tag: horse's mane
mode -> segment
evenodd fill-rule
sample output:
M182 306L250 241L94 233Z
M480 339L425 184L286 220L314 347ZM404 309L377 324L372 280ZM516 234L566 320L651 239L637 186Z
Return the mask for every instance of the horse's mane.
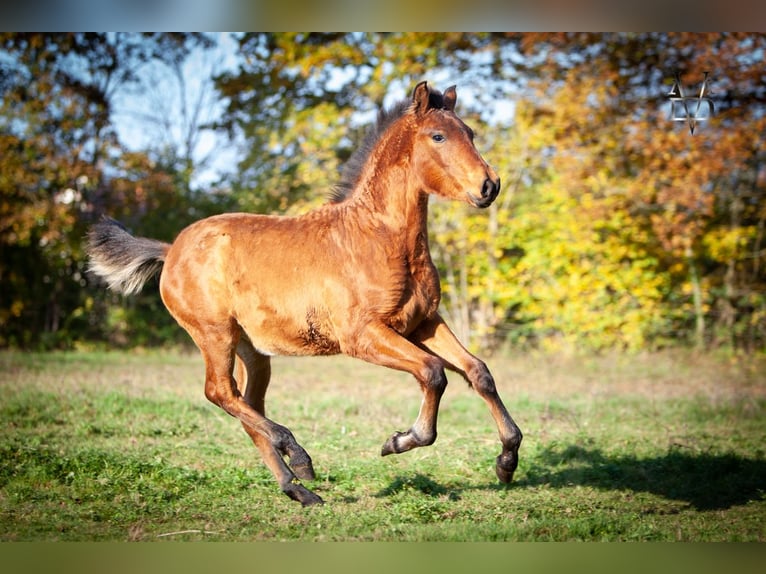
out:
M332 188L329 200L333 203L339 203L350 197L359 182L362 171L373 150L383 134L395 121L413 109L413 103L412 99L407 98L400 101L388 109L382 108L378 113L376 122L366 133L360 145L343 166L339 182ZM438 109L444 108L445 102L442 92L430 88L428 107Z
M350 196L359 181L363 169L370 155L383 134L394 122L405 114L411 107L411 100L406 99L397 103L389 109L383 109L379 110L375 124L366 132L361 144L349 158L343 167L339 181L333 186L330 196L330 201L334 203L340 203Z

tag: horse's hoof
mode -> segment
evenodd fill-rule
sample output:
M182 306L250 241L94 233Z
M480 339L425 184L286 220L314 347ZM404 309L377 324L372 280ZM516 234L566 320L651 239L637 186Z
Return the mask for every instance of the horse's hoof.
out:
M308 454L301 446L296 443L294 448L288 449L289 459L289 466L297 478L304 480L315 480L315 474L311 457Z
M307 490L306 496L302 499L300 501L303 507L306 507L316 505L323 505L324 501L322 498L311 491Z
M381 456L386 456L390 454L397 454L402 452L402 449L399 447L398 442L401 437L407 434L402 432L397 431L386 441L381 450Z
M517 456L510 452L506 452L499 455L496 459L496 475L501 482L507 484L511 482L518 463Z
M307 464L290 465L290 467L297 478L304 480L315 480L315 472L311 463L310 462Z
M290 498L301 503L303 507L319 504L324 504L323 499L313 492L296 482L293 482L283 489L283 492Z
M395 453L395 451L392 443L392 439L390 439L386 441L381 450L381 456L383 457Z

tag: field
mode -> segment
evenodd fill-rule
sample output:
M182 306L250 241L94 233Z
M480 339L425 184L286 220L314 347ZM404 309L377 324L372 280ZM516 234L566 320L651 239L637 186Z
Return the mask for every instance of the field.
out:
M488 361L507 406L525 433L515 480L509 487L496 483L493 461L500 448L496 430L483 401L453 374L441 407L438 439L433 446L386 458L378 456L383 441L395 430L406 430L415 419L420 401L418 386L408 376L344 358L275 358L267 406L269 417L288 426L314 459L318 479L309 484L327 503L306 509L282 495L239 423L206 401L203 392L203 366L197 355L172 352L23 354L0 352L0 541L659 541L766 541L766 358L698 355L680 351L652 355L561 358L546 356L496 357Z

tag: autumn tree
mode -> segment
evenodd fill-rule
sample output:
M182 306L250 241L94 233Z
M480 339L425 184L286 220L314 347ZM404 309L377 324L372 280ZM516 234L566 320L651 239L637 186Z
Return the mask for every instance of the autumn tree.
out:
M0 35L2 73L0 115L0 243L2 254L0 265L0 320L3 324L0 345L57 346L102 329L93 310L94 299L88 293L82 242L88 223L118 200L109 184L117 174L114 159L122 153L112 122L112 98L121 85L134 81L141 66L153 58L181 59L194 39L185 35L76 34L5 34Z
M759 234L764 209L763 168L763 125L764 95L762 68L757 55L766 41L763 35L725 34L560 34L524 36L521 44L527 56L542 59L539 68L546 79L537 81L533 102L536 128L544 130L537 148L550 169L551 179L538 188L552 198L557 196L570 203L564 211L547 218L548 226L558 225L570 213L578 233L562 238L569 251L584 229L589 231L591 248L574 248L558 281L569 282L590 267L591 276L609 277L611 303L598 303L567 328L554 331L587 345L587 332L606 315L623 322L614 338L602 340L595 346L634 346L629 333L638 329L640 346L666 344L670 341L689 340L699 346L720 340L750 346L764 343L762 251ZM710 72L716 115L690 135L688 125L670 121L667 98L677 75L692 83L685 89L691 93L703 80L705 70ZM543 313L537 320L550 327L586 302L591 291L571 285L571 295L555 312ZM591 249L611 244L596 267L582 259ZM626 309L618 301L626 296L634 303ZM634 275L633 284L624 281Z
M219 87L231 101L224 123L250 143L238 187L241 206L265 211L316 202L337 177L337 171L354 146L359 119L417 80L448 81L467 87L471 97L460 99L460 113L477 129L477 146L500 171L505 193L488 212L476 213L456 205L432 205L433 246L444 284L444 310L464 338L484 346L501 336L520 342L589 349L654 347L681 341L763 345L763 173L762 160L763 84L758 55L763 49L763 35L716 34L401 34L260 34L243 36L241 45L246 61L240 73L219 77ZM701 79L703 70L711 70L717 114L692 136L683 125L668 118L668 95L675 75Z

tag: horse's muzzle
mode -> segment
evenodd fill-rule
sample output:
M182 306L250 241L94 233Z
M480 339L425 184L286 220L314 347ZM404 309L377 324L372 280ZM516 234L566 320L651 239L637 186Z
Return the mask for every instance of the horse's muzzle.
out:
M495 180L488 177L484 180L481 191L480 197L471 196L472 203L479 208L485 208L492 204L492 203L496 198L499 193L501 185L499 177Z

